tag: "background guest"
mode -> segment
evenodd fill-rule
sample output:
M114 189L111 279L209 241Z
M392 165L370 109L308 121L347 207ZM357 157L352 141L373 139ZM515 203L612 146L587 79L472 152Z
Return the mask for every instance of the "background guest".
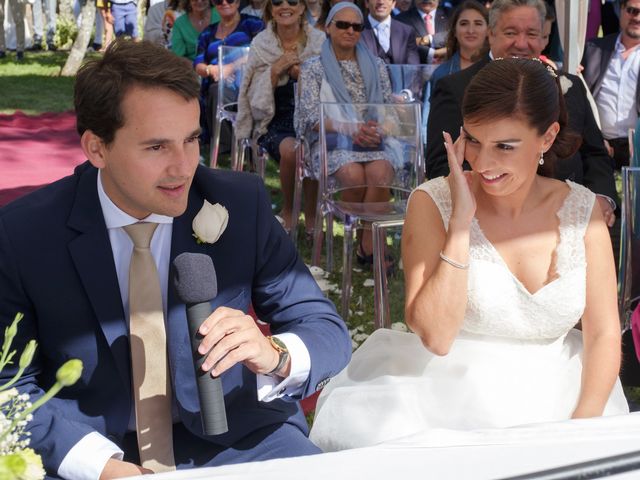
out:
M218 83L220 72L218 66L218 50L220 46L247 46L258 33L264 29L264 22L255 16L239 13L239 2L235 0L215 0L217 11L220 16L220 21L212 24L205 28L199 36L197 44L197 54L193 62L196 73L202 78L201 89L201 126L203 130L202 138L204 143L208 143L212 129L212 121L218 104ZM220 151L225 152L230 150L231 131L225 123L221 135Z
M160 0L150 6L144 28L144 39L166 47L170 48L171 31L177 18L183 13L180 0Z
M582 61L584 78L594 97L599 113L603 134L608 143L610 155L614 158L618 169L629 164L629 147L628 130L635 127L640 111L640 89L638 89L640 64L640 0L623 0L620 18L620 32L595 39L587 43Z
M138 38L138 23L137 0L110 0L111 6L111 13L113 17L113 25L115 36L118 37L127 35L134 40Z
M413 27L420 55L421 63L436 63L444 57L445 53L445 44L448 28L448 17L444 8L439 8L439 0L415 0L415 4L412 8L396 17L399 20Z
M8 5L11 11L11 15L15 24L16 38L16 61L21 61L24 59L25 39L25 26L24 19L26 7L26 2L19 0L8 0ZM4 58L6 54L4 23L5 18L4 13L5 4L4 0L0 0L1 5L0 8L0 58Z
M315 25L317 28L324 31L325 29L327 15L332 7L340 1L338 0L322 0L321 11L318 19ZM361 12L364 12L363 0L358 0L351 2L356 4L360 8ZM351 0L344 0L347 1L353 1Z
M251 15L262 19L265 4L265 0L250 0L248 5L241 9L240 13L242 14Z
M304 131L311 144L310 153L311 165L316 175L319 175L319 106L320 101L358 104L367 103L389 103L391 99L391 88L385 62L371 54L365 46L359 43L360 33L364 28L364 19L361 11L354 3L340 2L331 9L327 18L327 31L328 39L323 43L321 55L303 63L300 82L301 97L296 109L296 124L299 131ZM342 200L349 202L383 202L388 200L389 192L387 188L365 187L368 178L384 179L394 177L393 167L386 158L383 141L375 121L359 122L355 118L353 122L344 122L339 128L335 125L328 126L336 142L336 148L329 152L328 163L329 174L335 176L341 186L353 185L360 188L346 188L342 194ZM372 238L370 232L360 236L357 255L358 263L372 264Z
M181 16L176 20L172 30L171 45L171 49L176 55L187 58L192 61L194 60L197 52L198 35L209 25L219 21L220 16L210 0L187 0L185 7L186 15Z
M459 5L452 15L446 43L446 61L435 69L431 78L431 92L435 90L435 85L440 78L468 67L484 56L488 50L487 36L488 12L484 6L475 0L467 0Z
M385 63L396 64L419 64L420 60L413 31L411 27L392 18L391 14L395 4L395 0L368 0L367 5L369 13L365 18L365 29L361 35L361 40L371 53L383 59Z
M306 5L298 0L271 0L265 5L264 18L267 26L253 41L240 94L236 132L237 138L252 138L279 163L283 203L280 215L285 228L292 228L291 218L296 158L296 134L293 123L295 106L294 86L298 79L301 63L306 59L318 54L326 35L308 24L305 13ZM314 219L313 211L306 208L305 215L307 228L312 228ZM306 195L313 197L314 191L307 186ZM314 199L304 203L309 207L315 207Z

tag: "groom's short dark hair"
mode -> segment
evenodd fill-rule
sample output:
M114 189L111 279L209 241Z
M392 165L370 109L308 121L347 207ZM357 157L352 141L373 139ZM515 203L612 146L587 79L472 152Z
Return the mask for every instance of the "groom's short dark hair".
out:
M80 69L76 78L74 90L74 102L77 119L77 130L80 135L89 129L108 145L113 141L116 131L124 125L124 118L121 106L123 98L132 86L147 88L162 88L170 90L187 100L199 98L199 82L190 62L151 42L137 42L129 40L117 40L110 45L102 58L89 60Z

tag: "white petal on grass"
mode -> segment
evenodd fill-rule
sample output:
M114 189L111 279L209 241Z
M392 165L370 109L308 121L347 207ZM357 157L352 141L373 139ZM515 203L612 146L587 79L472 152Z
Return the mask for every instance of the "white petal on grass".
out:
M391 324L391 329L394 330L404 332L408 332L408 329L405 323L401 322L395 322Z

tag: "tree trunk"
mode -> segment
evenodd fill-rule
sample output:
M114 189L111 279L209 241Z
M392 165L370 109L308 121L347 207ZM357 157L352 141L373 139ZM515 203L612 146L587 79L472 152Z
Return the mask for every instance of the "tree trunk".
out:
M66 62L61 72L61 76L75 76L83 61L91 36L95 19L96 7L95 0L86 0L81 10L82 21L76 38L73 44Z

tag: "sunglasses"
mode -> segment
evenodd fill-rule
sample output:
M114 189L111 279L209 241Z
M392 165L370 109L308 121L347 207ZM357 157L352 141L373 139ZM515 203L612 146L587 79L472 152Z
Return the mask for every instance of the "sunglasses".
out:
M625 10L627 14L634 17L640 14L640 8L633 7L629 6L628 5L625 9Z
M353 28L354 32L362 32L364 29L364 24L360 23L353 23L345 21L344 21L337 20L332 22L336 27L337 28L341 30L348 30L349 28Z
M234 4L236 0L217 0L213 0L213 3L218 6L222 5L225 1L226 1L227 4L230 5Z
M271 0L271 2L272 6L277 7L281 6L284 2L284 0ZM301 0L286 0L287 4L290 6L294 7L298 5L300 1Z

